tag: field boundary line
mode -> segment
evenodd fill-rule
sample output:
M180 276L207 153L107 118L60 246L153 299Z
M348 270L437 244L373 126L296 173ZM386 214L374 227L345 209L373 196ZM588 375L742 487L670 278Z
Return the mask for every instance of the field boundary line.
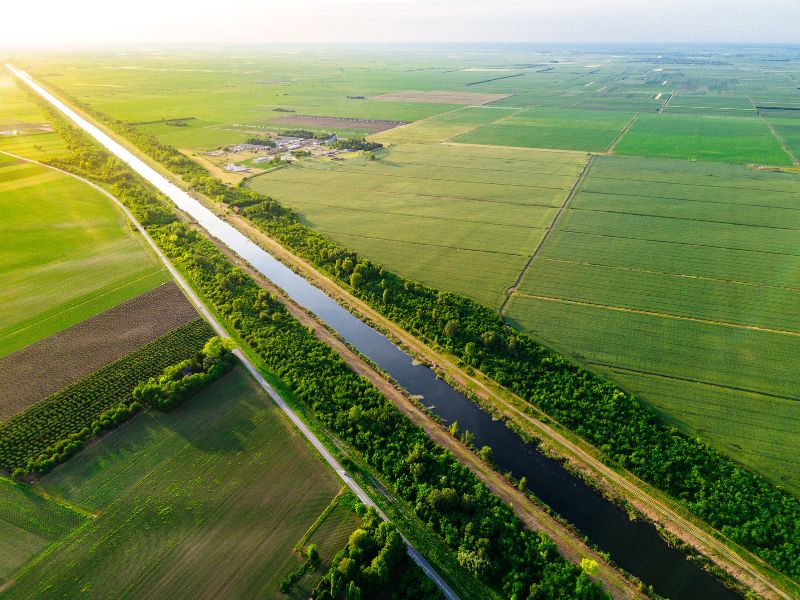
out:
M800 162L793 152L786 143L782 136L777 131L772 124L761 112L761 111L755 103L750 95L746 97L755 110L757 115L765 122L773 135L777 140L786 154L787 154L795 167L800 167Z
M271 384L270 385L239 347L232 351L255 380L339 477L354 493L365 506L374 507L384 521L388 521L388 517L369 496L358 483L349 476L345 470L319 439L294 411ZM81 181L100 192L118 206L134 225L166 267L187 296L197 308L200 313L220 336L231 337L225 329L205 305L176 268L158 247L143 227L124 204L108 191L96 184L73 173L34 160L3 152L10 155L48 168L57 170ZM409 556L429 578L434 582L448 600L460 600L454 591L401 532Z
M684 246L721 249L733 251L748 252L758 254L765 254L781 256L800 257L800 254L784 252L780 252L772 250L762 250L728 246L724 246L691 242L682 242L680 241L638 237L605 233L600 233L570 229L564 229L563 232L584 235L620 239L634 240L648 242L663 243Z
M649 376L658 378L697 384L721 389L730 390L782 400L795 401L800 401L800 398L793 397L745 388L725 385L703 380L688 378L649 371L641 369L636 369L608 363L589 361L588 364L606 368L610 370Z
M467 223L475 225L481 225L530 230L531 229L544 229L544 227L523 224L509 223L500 223L487 221L463 219L445 216L431 215L422 216L409 213L396 212L349 206L341 206L330 204L319 203L312 200L300 200L293 203L297 204L312 205L316 207L335 209L345 212L356 212L377 215L404 217L412 217L436 221L444 221L460 223ZM535 205L520 205L523 206L530 206L537 208L555 209L555 206Z
M343 235L349 237L354 237L366 239L396 243L401 243L439 248L444 248L467 252L472 252L513 257L520 257L525 255L494 250L482 249L475 249L456 246L448 246L417 241L398 240L394 239L375 236L337 232L336 235ZM334 234L330 231L319 227L318 231L328 234ZM544 227L535 229L546 229Z
M508 289L505 297L498 311L501 316L502 316L510 299L516 292L523 278L538 255L563 214L566 210L581 184L585 179L595 159L595 155L590 155L584 166L562 204L554 216L553 220L547 228L541 240L518 275L514 283Z
M442 139L439 143L448 143L453 138L471 133L485 126L494 125L514 116L525 109L521 108L515 107L505 107L481 105L471 105L464 108L487 108L500 109L514 111L510 114L504 115L493 121L473 126L468 129Z
M795 287L749 281L745 281L704 275L697 275L685 273L672 272L620 265L614 265L575 260L575 259L547 257L546 261L604 268L610 269L676 277L679 278L716 282L770 289L775 289L793 292L800 292L800 288Z
M773 124L768 121L762 115L762 118L765 122L772 133L776 138L780 144L783 149L792 161L793 166L800 167L800 162L787 144L783 138L775 128Z
M451 146L458 146L482 148L501 149L506 149L518 151L549 152L559 154L565 154L581 156L585 156L592 153L587 151L537 147L515 146L487 144L444 141L440 144Z
M677 320L695 322L710 325L785 335L796 337L800 337L800 331L785 330L752 325L742 324L696 317L678 315L670 313L625 307L585 301L575 300L551 296L516 291L515 295L519 297L567 304L606 309L610 311L631 313Z
M732 203L718 200L710 200L694 198L688 198L658 195L646 195L629 193L600 191L588 189L583 191L588 194L607 196L633 198L642 198L650 200L664 200L704 204L717 204L729 207L740 207L761 208L778 210L797 211L797 207L792 207L741 202ZM719 186L715 189L724 190L736 190L747 189L751 191L759 191L763 193L774 193L774 190L759 190L748 188L736 188ZM660 183L658 182L642 182L645 183Z
M768 188L757 188L746 186L699 183L695 181L690 183L677 181L666 181L655 179L645 179L629 177L621 177L605 175L601 172L593 174L593 179L599 179L611 181L618 181L644 183L662 185L676 185L695 188L699 187L723 190L744 190L762 193L770 193L787 194L796 195L798 191L792 190ZM653 159L646 157L622 156L619 159L630 159L647 161L650 160L661 160L678 161L681 159ZM746 169L747 165L730 163L715 163L707 161L700 163L705 166L722 164L722 165L739 167ZM674 173L685 174L685 171L668 170L660 173ZM714 176L706 174L701 174L697 176L708 179ZM681 161L685 163L691 163L695 165L701 162Z
M565 190L563 187L541 186L500 182L478 181L466 181L462 179L451 179L432 177L414 177L413 180L424 181L431 181L451 183L466 183L473 184L524 188L531 189ZM399 174L381 173L354 171L341 168L337 168L336 172L376 177L399 178L407 181L409 177ZM319 172L323 169L315 169ZM330 173L335 172L331 170Z
M410 126L421 123L439 117L463 110L470 107L469 105L462 105L454 109L433 115L416 121L412 121L384 131L387 132L392 131L397 131ZM394 142L389 140L390 145L394 143L422 143L423 145L427 142L409 142L405 141L399 142ZM385 132L376 132L367 136L369 137L378 136Z
M609 214L624 215L638 217L645 217L657 219L674 220L735 226L742 227L750 227L762 229L768 229L784 231L800 231L800 227L781 227L770 225L764 225L743 223L739 223L731 221L723 221L711 219L707 219L684 217L672 215L660 215L647 213L623 211L618 211L606 209L583 207L578 206L573 209L579 211Z
M54 311L47 311L38 315L31 317L20 323L21 326L9 332L7 329L0 330L0 342L13 335L27 330L46 321L56 318L72 310L74 310L90 302L92 298L88 298L94 293L90 292L75 299L75 301ZM100 293L92 297L101 297L106 296L126 287L127 285L134 284L144 279L158 274L162 271L159 269L129 280L124 284L109 286L96 291Z
M665 100L665 102L658 108L656 112L660 114L664 112L668 107L668 106L675 95L677 89L673 89L670 93L669 97Z
M637 111L634 115L606 148L602 155L612 155L614 150L616 147L631 128L640 115L640 111Z
M330 514L339 504L342 498L350 489L344 484L331 501L318 516L317 518L301 537L295 545L294 548L295 552L301 553L304 545L325 521Z

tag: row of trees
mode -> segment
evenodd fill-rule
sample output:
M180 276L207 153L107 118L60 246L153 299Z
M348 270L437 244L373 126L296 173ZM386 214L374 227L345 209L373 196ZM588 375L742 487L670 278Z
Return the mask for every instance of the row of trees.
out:
M382 522L373 508L369 508L361 526L352 533L345 548L335 556L329 569L312 593L312 600L358 600L370 598L387 598L393 600L437 600L443 597L438 589L408 557L405 544L396 530L390 523Z
M230 350L232 346L231 342L215 336L208 341L200 352L193 357L166 368L160 376L151 378L137 385L132 392L133 400L164 412L169 412L193 396L201 389L218 379L232 368L236 361Z
M211 327L200 318L166 334L59 391L0 424L0 465L18 478L31 473L44 473L74 455L88 439L125 421L142 408L142 404L134 400L131 394L139 382L160 373L175 361L193 357L213 334Z
M563 559L547 536L527 529L508 506L499 500L447 451L432 443L423 430L413 425L371 383L352 372L342 358L291 317L283 305L227 259L216 246L184 223L164 217L170 210L164 200L125 177L109 181L166 254L187 273L190 280L218 312L259 355L267 367L319 421L364 455L365 460L391 484L395 493L414 506L418 517L442 538L466 568L508 597L523 598L567 597L603 598L608 596L576 566ZM53 121L77 151L76 169L96 168L95 177L118 171L105 166L115 161L89 139L54 115ZM227 197L257 199L245 190L231 189ZM87 161L87 154L94 154L94 160Z
M295 214L275 200L243 187L227 187L209 176L203 168L145 132L123 123L97 115L153 158L163 163L208 196L235 206L260 229L347 286L351 286L355 294L396 323L433 345L452 353L538 407L603 451L612 460L682 503L690 511L793 578L800 577L800 500L742 467L698 439L692 438L662 422L652 409L609 382L591 374L523 334L509 328L497 312L467 298L409 281L381 268L301 224Z

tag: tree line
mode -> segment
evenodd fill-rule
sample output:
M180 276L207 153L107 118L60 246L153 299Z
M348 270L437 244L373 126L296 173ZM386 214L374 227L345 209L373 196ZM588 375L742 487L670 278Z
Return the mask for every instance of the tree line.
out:
M448 451L434 444L421 428L415 426L367 380L355 374L337 354L287 313L286 308L240 269L231 264L215 245L184 223L178 221L170 205L156 193L135 180L129 171L118 169L118 162L81 132L51 113L54 124L75 151L75 158L59 162L64 166L104 180L144 225L164 253L185 272L193 284L294 395L320 422L362 454L365 460L392 486L393 492L413 506L418 517L443 539L466 569L509 598L608 598L607 594L577 566L560 557L554 544L543 534L529 530L519 520L511 508L496 497ZM227 199L232 188L221 186ZM183 162L177 157L173 157L172 164ZM211 180L209 190L218 185ZM202 178L193 182L202 186Z

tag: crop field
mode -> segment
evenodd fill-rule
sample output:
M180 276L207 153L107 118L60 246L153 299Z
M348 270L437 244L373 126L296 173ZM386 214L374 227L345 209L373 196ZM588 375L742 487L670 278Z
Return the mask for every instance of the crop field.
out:
M18 87L6 69L1 69L0 74L0 150L37 160L44 160L62 155L67 151L62 139L56 133L44 133L50 129L43 115L39 110Z
M585 162L585 155L439 145L413 145L395 145L377 161L357 159L344 162L306 161L253 178L248 185L298 210L309 225L405 276L468 295L489 305L498 306L505 289L510 286L543 235Z
M242 367L235 369L180 409L168 414L143 414L47 476L39 486L48 492L98 515L80 530L60 543L44 559L25 568L4 595L9 598L70 597L101 594L111 588L136 598L192 597L278 597L278 582L300 562L292 550L339 491L340 483ZM330 548L343 547L359 520L353 514L336 510L330 514L309 541L319 543L323 560L330 560ZM11 540L0 537L0 548L8 547Z
M791 161L763 119L757 118L664 114L642 114L616 147L615 154L740 163L775 165L791 165Z
M57 502L47 499L26 485L13 482L5 478L0 478L0 586L8 582L9 578L29 560L86 522L90 516Z
M144 242L131 231L122 214L106 197L76 179L32 163L0 163L0 237L4 240L0 250L0 275L4 282L0 290L0 356L4 356L142 293L166 281L168 276Z
M412 102L444 104L483 105L506 98L509 94L500 94L469 92L441 91L419 91L409 90L379 95L371 97L372 100L403 102Z
M670 102L664 113L697 114L723 116L756 116L757 112L750 99L745 96L731 95L696 94L685 94L677 92Z
M508 317L558 349L610 374L690 432L708 437L738 460L798 492L800 457L796 441L800 433L800 379L790 358L800 352L800 321L795 310L800 292L800 238L796 204L800 176L758 171L732 165L692 164L663 160L598 157L538 258L533 262L508 308ZM752 435L744 435L746 423L770 424Z
M31 462L59 454L54 448L69 438L91 430L98 421L102 421L106 413L121 404L127 405L132 402L131 393L138 383L161 374L164 368L193 357L215 333L208 323L199 318L162 336L53 394L0 424L0 467L10 472L26 468ZM61 456L54 456L54 460L59 461Z
M394 143L437 143L468 132L482 125L495 122L506 118L516 113L518 109L499 108L493 107L465 107L387 131L373 137L374 140L385 144Z
M771 118L769 121L794 155L795 159L800 160L800 118L788 118L778 119ZM800 110L798 114L800 117Z
M198 317L196 310L175 284L170 282L116 306L71 327L0 359L0 422L83 377L137 349L181 325Z
M453 138L454 142L541 148L548 148L600 152L605 150L614 140L629 121L634 117L634 113L620 111L582 110L535 107L511 115L507 118Z

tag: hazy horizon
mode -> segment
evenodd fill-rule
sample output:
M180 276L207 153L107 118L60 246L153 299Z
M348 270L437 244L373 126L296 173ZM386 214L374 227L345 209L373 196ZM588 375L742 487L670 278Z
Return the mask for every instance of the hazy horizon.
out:
M597 44L620 43L653 44L687 43L710 44L799 44L800 3L789 0L764 0L757 9L742 0L677 0L667 6L644 4L635 0L609 0L600 4L583 0L563 0L557 3L533 3L522 0L504 0L489 4L475 0L443 0L435 4L416 0L297 0L287 3L234 0L225 4L203 0L167 3L145 0L138 2L135 9L115 10L97 0L79 0L70 4L44 0L34 8L18 2L3 8L6 26L0 44L2 50L69 47L78 48L202 44L303 44L326 43L349 44L391 43L518 43Z

